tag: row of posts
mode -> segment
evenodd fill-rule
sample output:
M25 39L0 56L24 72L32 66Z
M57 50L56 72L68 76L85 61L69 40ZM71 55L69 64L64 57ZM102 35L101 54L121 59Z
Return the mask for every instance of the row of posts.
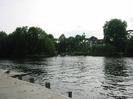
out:
M46 88L50 89L51 87L50 86L50 82L46 82L45 85ZM35 81L34 78L29 78L29 82L32 83L36 82ZM70 91L71 92L66 92L68 93L68 97L72 98L72 92ZM22 76L20 75L19 74L18 79L22 80Z

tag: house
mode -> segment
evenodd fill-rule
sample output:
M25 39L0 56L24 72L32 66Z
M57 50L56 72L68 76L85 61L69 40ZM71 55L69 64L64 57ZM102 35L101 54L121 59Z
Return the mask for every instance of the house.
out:
M131 37L132 35L133 37L133 30L127 30L128 35L127 38L130 39Z
M86 38L85 42L89 44L91 47L98 44L99 45L100 44L104 44L103 39L99 39L94 36L93 36L89 38Z

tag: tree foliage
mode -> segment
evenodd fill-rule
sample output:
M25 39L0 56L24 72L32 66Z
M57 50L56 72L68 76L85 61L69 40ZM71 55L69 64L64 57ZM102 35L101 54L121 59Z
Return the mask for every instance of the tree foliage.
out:
M17 27L15 31L8 35L5 32L1 31L0 34L0 57L20 57L33 56L31 55L37 56L41 55L46 56L52 56L56 54L61 54L63 55L64 53L70 55L89 55L108 56L116 56L121 55L121 53L128 56L133 56L132 51L133 53L133 46L132 48L133 42L133 36L128 34L126 30L127 26L127 24L126 22L119 19L113 19L111 20L106 22L103 27L104 35L104 42L103 44L103 40L99 40L95 37L93 36L89 38L86 38L86 36L84 33L81 35L77 35L74 37L71 36L67 38L66 37L63 33L59 38L60 39L55 39L53 35L51 34L47 34L45 31L38 27L26 27L28 26L22 27ZM102 43L98 43L98 41L102 41Z
M133 36L131 36L130 40L129 38L127 44L126 55L129 56L133 56Z
M113 19L111 20L106 22L104 26L103 25L104 37L105 44L108 44L115 47L118 52L124 52L125 48L126 48L127 34L126 30L127 26L127 23L126 22L119 19Z
M6 48L6 51L4 55L6 57L21 57L36 55L45 55L50 56L55 54L55 47L53 39L49 37L47 33L40 28L36 27L29 27L31 28L25 27L17 27L15 31L7 36L6 33L2 32L0 32L0 48L1 52L5 51Z
M64 53L66 53L70 55L78 55L82 54L80 55L87 54L88 54L90 46L89 46L88 42L86 42L85 34L81 35L77 35L74 37L70 36L72 37L66 38L64 34L62 34L59 38L58 48L59 54Z
M1 31L0 34L0 55L3 56L6 54L7 50L7 44L6 46L7 40L7 34L5 32Z

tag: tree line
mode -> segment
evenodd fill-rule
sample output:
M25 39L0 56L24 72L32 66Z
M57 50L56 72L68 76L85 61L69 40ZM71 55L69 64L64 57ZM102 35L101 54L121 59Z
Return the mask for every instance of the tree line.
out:
M93 36L89 38L86 37L85 33L84 33L81 35L76 35L75 37L71 36L67 38L66 38L64 34L63 34L57 39L51 34L47 34L45 31L38 27L26 27L28 26L22 27L17 27L12 33L8 34L2 31L0 33L0 57L7 57L5 58L12 57L22 57L39 56L43 56L68 55L92 55L97 56L95 55L102 56L133 56L133 52L132 54L133 48L133 36L128 33L126 29L127 27L127 22L123 21L119 19L111 19L110 21L106 21L103 27L104 37L102 41L102 43L99 43L97 38Z
M51 56L55 55L55 47L53 37L52 35L49 35L44 31L40 28L36 27L32 27L28 28L27 26L25 27L20 27L16 28L16 30L8 35L5 32L1 31L0 34L0 57L25 57L34 55L38 55Z
M92 45L94 46L91 46L91 44L87 42L87 37L86 39L85 35L77 35L74 37L65 38L65 36L63 35L60 36L59 41L59 53L65 52L71 55L85 55L102 56L133 56L133 34L129 34L127 30L127 22L120 19L111 19L110 21L106 21L103 27L104 39L103 37L102 43L97 43ZM96 38L92 36L90 39L93 37L94 38ZM90 41L92 40L88 40Z
M86 38L85 34L81 35L76 35L75 37L69 36L71 37L66 38L64 34L63 34L59 37L58 42L58 54L63 55L65 54L70 55L88 55L90 47L86 39Z

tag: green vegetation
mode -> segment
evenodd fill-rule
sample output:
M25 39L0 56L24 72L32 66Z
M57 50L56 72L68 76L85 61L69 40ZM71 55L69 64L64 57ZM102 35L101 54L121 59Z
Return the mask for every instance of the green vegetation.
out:
M128 39L127 44L126 55L129 56L133 56L133 36L132 36Z
M89 38L86 38L85 34L81 35L77 35L74 37L65 38L64 34L60 36L59 41L58 48L59 54L64 55L64 53L70 55L85 55L102 56L133 56L132 52L133 50L133 46L132 48L133 42L133 36L129 34L128 33L126 29L127 28L127 24L126 22L119 19L113 19L111 20L106 22L103 27L104 34L104 38L101 43L96 37L93 36Z
M37 27L29 27L31 28L25 27L18 27L14 32L8 35L4 32L1 32L0 35L0 56L3 57L24 57L36 55L35 56L41 55L46 56L51 56L55 55L55 48L53 39L51 39L47 33L41 29Z
M103 28L104 32L104 36L105 44L108 45L113 46L114 47L116 52L120 53L124 53L126 48L127 38L127 33L126 29L127 27L127 23L124 21L119 20L121 19L113 19L111 20L106 22Z
M119 19L113 19L111 20L106 22L103 27L104 35L104 39L99 39L93 36L89 38L86 37L85 33L84 33L81 35L77 35L74 37L71 36L71 37L66 38L64 34L63 34L58 38L60 39L55 39L53 35L52 34L48 34L43 30L41 28L35 27L20 27L16 28L16 30L8 35L5 32L1 31L0 34L0 57L7 57L5 58L12 57L24 57L39 56L47 57L45 56L63 55L61 56L68 55L84 55L103 56L133 56L133 52L132 54L133 48L133 37L130 33L130 35L126 29L127 28L127 24L126 22ZM133 30L130 30L131 33Z
M88 55L89 53L89 47L90 49L89 42L88 44L86 37L85 39L85 34L81 35L77 35L74 37L72 37L66 38L64 34L63 34L59 37L58 50L58 54L65 55L65 54L72 55Z

